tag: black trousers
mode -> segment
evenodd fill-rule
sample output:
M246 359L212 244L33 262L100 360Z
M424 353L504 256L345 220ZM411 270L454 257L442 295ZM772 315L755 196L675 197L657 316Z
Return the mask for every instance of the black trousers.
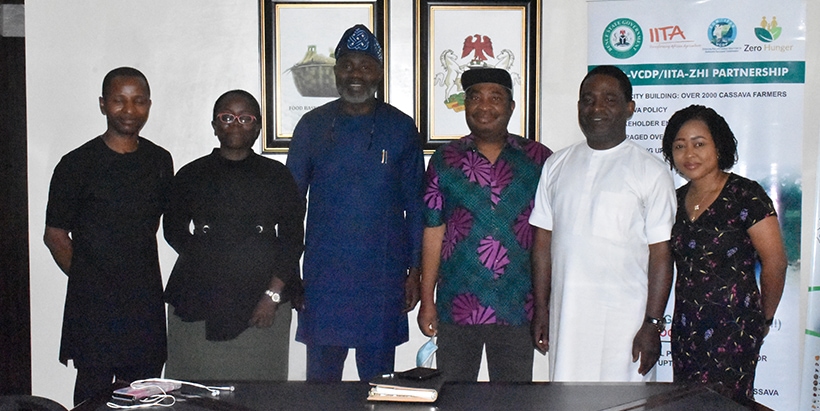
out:
M93 398L99 395L103 395L112 391L112 384L115 379L122 381L131 382L137 380L160 377L164 362L156 364L139 364L117 367L81 367L77 368L77 375L74 392L74 406L88 399Z
M532 382L532 375L534 348L532 342L529 325L518 326L500 325L470 325L464 326L448 324L439 324L438 330L436 359L437 367L442 373L447 381L477 381L483 350L486 346L487 361L490 381L523 382Z

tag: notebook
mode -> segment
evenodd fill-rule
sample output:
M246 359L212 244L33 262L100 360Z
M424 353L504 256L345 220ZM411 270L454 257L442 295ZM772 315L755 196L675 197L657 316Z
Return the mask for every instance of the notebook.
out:
M437 398L444 381L438 370L429 368L417 367L406 371L379 376L370 382L371 388L367 400L378 401L411 402L434 402Z

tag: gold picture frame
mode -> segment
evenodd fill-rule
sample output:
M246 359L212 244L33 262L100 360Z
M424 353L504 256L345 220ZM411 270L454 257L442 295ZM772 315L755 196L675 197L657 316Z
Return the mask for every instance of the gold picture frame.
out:
M287 153L294 128L304 114L314 108L338 98L333 71L334 60L333 51L346 29L357 24L364 24L376 35L384 49L384 81L377 94L377 98L387 100L388 73L387 14L386 0L368 0L323 2L260 0L260 45L261 49L263 153Z
M513 97L516 107L508 127L509 131L534 140L538 139L540 48L541 0L531 0L496 2L457 0L440 1L432 0L416 0L416 19L418 26L416 37L416 120L427 152L431 152L441 145L459 138L468 133L463 112L463 91L460 84L460 76L463 71L476 67L495 67L507 69L513 80Z

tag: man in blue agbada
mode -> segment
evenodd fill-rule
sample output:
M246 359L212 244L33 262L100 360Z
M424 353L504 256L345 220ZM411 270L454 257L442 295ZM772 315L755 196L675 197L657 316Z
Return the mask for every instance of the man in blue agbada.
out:
M374 98L383 76L383 53L377 39L364 25L357 25L345 31L335 51L336 63L334 69L337 89L342 97L306 113L295 128L287 163L302 193L309 196L303 271L305 294L304 306L300 312L296 340L307 345L307 381L341 381L344 362L350 348L355 348L359 378L364 381L393 370L396 346L408 340L407 312L414 308L419 298L419 268L422 226L421 188L423 175L423 155L414 121L396 108Z

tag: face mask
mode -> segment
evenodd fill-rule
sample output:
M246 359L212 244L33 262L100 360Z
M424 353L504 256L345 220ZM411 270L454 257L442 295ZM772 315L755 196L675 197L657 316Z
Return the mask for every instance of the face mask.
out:
M438 347L435 342L435 337L431 337L428 341L421 346L417 353L416 362L417 367L432 368L432 364L434 357L434 355Z

